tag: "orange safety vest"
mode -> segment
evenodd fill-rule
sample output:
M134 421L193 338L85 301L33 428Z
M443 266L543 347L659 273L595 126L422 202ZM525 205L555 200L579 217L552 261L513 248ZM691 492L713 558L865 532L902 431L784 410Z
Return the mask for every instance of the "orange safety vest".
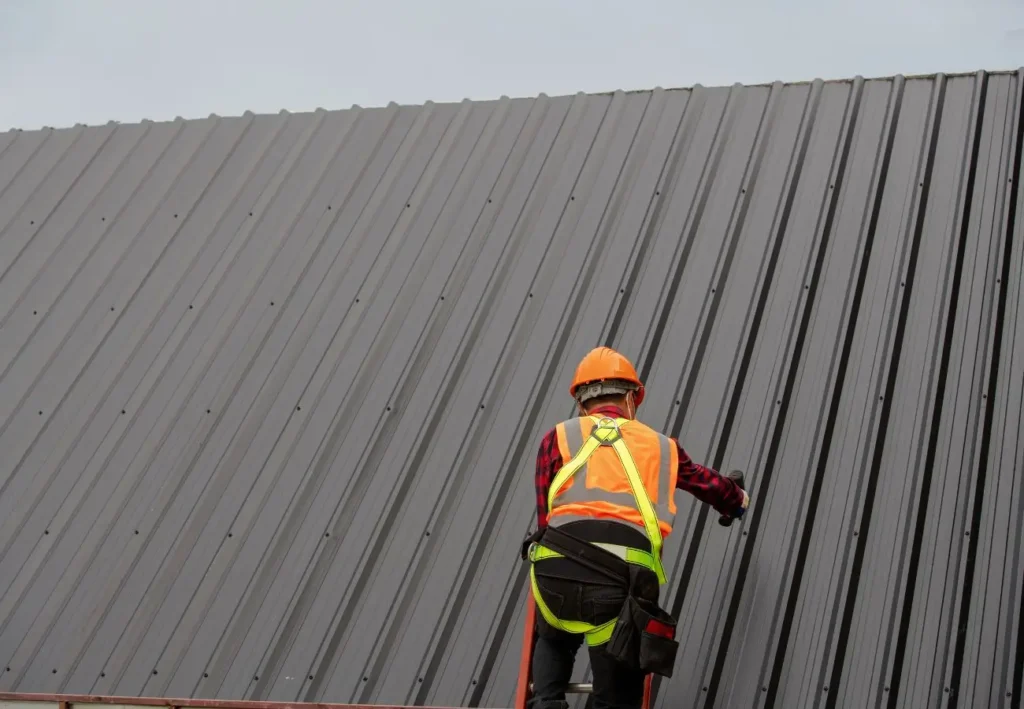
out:
M623 466L612 446L603 446L595 450L584 466L556 490L549 509L548 525L556 526L582 519L603 519L630 523L645 531L644 522ZM658 526L664 539L671 533L677 511L674 496L678 475L678 449L671 439L638 421L618 419L622 440L635 465L658 518ZM567 464L581 449L602 416L587 416L566 420L556 426L557 440L562 459Z

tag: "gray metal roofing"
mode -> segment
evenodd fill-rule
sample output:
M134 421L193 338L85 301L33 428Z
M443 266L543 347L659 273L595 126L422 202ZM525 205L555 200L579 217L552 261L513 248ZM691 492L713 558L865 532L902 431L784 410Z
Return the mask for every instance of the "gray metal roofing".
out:
M517 546L534 519L533 457L543 431L573 411L566 389L574 362L595 344L609 343L635 358L651 389L640 418L680 438L698 462L747 470L754 500L748 520L724 530L712 510L681 493L678 526L667 547L670 602L683 630L675 678L658 683L658 706L1008 706L1021 697L1024 508L1020 441L1024 354L1021 193L1022 72L616 93L87 127L0 134L0 670L0 690L269 699L511 706L517 673L526 585Z

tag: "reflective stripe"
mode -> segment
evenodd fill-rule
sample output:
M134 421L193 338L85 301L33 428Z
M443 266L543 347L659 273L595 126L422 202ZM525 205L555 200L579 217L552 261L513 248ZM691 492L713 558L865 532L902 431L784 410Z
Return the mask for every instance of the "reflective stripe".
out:
M653 555L643 550L614 544L598 542L588 542L596 546L602 548L628 563L639 565L654 571L657 569ZM530 561L538 561L555 558L562 558L563 555L540 544L535 544L530 547L529 556Z
M674 527L676 513L671 509L670 503L674 498L676 481L672 479L672 458L674 445L671 439L663 434L657 433L660 452L659 481L665 481L666 489L663 494L658 497L665 500L655 505L660 520L667 521L670 527Z
M627 475L652 546L652 553L655 563L655 571L658 577L659 583L664 583L666 579L660 558L663 541L658 518L639 474L636 464L621 437L614 441L613 448L619 456Z
M589 454L572 474L564 478L555 477L559 485L552 485L550 491L548 508L553 512L558 506L582 503L606 502L640 511L633 493L615 493L597 488L588 488L586 484ZM663 495L658 495L659 500L664 500L653 505L658 519L665 523L671 529L676 525L676 515L671 503L675 494L675 486L672 477L672 467L673 443L669 436L657 432L658 450L658 486L663 480L667 489ZM583 453L583 444L582 419L576 418L565 422L561 427L565 432L565 440L573 457L567 468ZM568 477L573 477L581 475L580 481L568 487L564 486ZM588 443L594 439L588 435Z

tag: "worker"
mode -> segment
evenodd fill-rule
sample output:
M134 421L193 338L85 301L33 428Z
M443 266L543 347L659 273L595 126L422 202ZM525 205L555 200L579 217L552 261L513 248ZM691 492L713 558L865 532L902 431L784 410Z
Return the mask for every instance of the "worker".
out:
M629 359L608 347L598 347L586 355L577 367L570 389L580 416L558 424L543 437L536 462L537 529L523 544L522 557L530 562L531 586L537 608L530 706L536 709L567 709L565 694L578 650L586 639L593 673L592 698L594 709L640 708L647 673L670 676L676 655L675 620L658 605L660 587L666 579L661 560L662 541L671 533L676 510L674 491L684 490L728 518L741 518L749 506L749 494L733 479L694 462L678 442L635 420L636 412L644 397L645 389Z

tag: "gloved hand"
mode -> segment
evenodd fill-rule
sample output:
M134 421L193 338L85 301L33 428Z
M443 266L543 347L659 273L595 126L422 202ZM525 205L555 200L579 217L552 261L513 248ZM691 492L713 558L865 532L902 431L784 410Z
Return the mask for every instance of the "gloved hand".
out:
M734 470L728 473L725 477L731 480L738 485L743 493L743 500L739 509L734 512L730 515L721 515L719 518L719 524L726 527L731 526L733 520L742 518L749 504L749 496L745 490L745 481L742 471Z

